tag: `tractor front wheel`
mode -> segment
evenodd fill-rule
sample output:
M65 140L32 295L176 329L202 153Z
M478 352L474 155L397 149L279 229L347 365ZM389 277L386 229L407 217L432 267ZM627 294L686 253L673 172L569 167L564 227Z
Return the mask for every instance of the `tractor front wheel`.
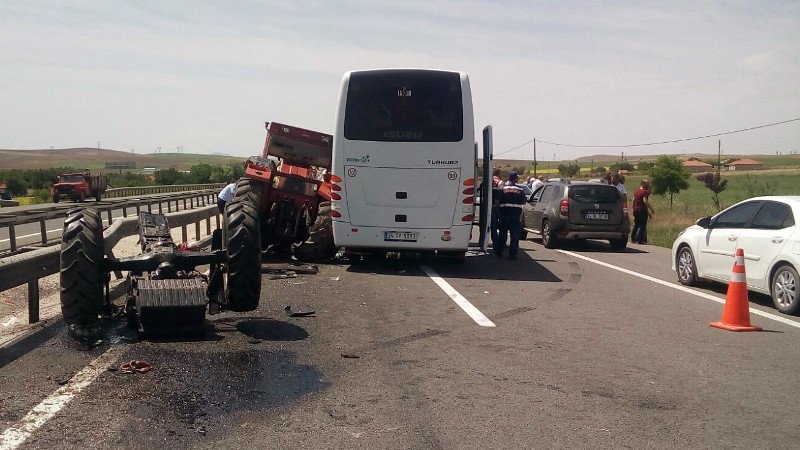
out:
M253 202L253 197L245 195L226 205L227 283L226 289L227 309L239 312L255 310L259 304L261 285L261 272L260 229L257 210Z
M101 216L93 209L80 209L69 212L64 224L60 257L60 296L62 313L70 335L75 339L87 341L96 339L101 331L99 316L103 303L103 282L105 275L102 265L104 250Z

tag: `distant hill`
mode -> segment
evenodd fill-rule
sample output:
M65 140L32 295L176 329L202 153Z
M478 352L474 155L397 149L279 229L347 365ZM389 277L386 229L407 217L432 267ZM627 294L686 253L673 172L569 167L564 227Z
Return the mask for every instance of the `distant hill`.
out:
M161 169L175 168L177 170L188 170L191 166L199 164L224 165L235 163L244 163L245 158L216 154L212 155L180 153L153 153L141 154L107 149L89 148L70 148L66 149L16 150L0 149L0 169L38 169L64 167L86 168L99 172L106 171L106 162L134 162L136 167L130 171L139 171L143 168L150 167Z
M722 154L723 160L748 158L763 162L765 168L800 168L800 154L786 155L740 155ZM602 166L607 167L615 163L621 162L622 155L608 155L598 154L579 158L572 160L564 160L556 161L542 160L538 161L538 167L547 168L554 168L561 164L574 162L583 167L595 167ZM495 167L506 169L512 167L526 167L530 168L534 165L531 160L511 160L497 159L492 162ZM705 161L716 161L718 154L709 154L694 153L674 155L681 160L686 160L693 157ZM635 165L643 161L655 162L659 155L636 155L630 157L626 155L624 160Z

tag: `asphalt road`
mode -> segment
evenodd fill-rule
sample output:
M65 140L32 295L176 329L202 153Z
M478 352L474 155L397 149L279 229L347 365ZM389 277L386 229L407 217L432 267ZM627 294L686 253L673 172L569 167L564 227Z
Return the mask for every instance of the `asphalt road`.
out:
M209 316L206 332L196 337L140 340L120 323L112 327L101 346L89 350L67 339L63 323L57 322L0 351L0 449L67 448L269 448L460 449L511 448L796 448L800 365L798 319L777 314L765 297L751 295L751 306L766 315L751 315L764 333L732 333L708 326L720 317L724 298L724 287L710 285L696 290L676 289L676 277L669 269L669 249L633 245L624 253L611 253L607 243L589 242L587 246L550 251L532 239L521 244L525 254L517 262L488 255L471 256L461 265L425 260L325 264L317 274L277 279L270 272L263 275L261 304L256 312ZM131 359L148 361L155 369L143 374L124 374L114 368ZM283 307L316 313L307 317L288 317Z

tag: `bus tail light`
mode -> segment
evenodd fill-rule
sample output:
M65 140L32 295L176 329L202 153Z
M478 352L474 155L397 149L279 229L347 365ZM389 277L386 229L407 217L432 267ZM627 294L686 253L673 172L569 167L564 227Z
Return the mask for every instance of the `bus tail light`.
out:
M560 204L560 207L559 212L561 216L568 216L569 209L568 206L568 200L562 200Z
M331 218L343 218L342 208L339 201L343 201L344 193L342 186L338 183L342 183L342 178L329 172L325 175L329 180L330 184L331 210Z
M468 178L463 180L462 184L465 188L461 191L464 196L462 199L462 204L469 205L474 205L475 197L475 191L474 187L475 183L475 178ZM469 214L462 217L462 222L472 222L473 218L473 214Z

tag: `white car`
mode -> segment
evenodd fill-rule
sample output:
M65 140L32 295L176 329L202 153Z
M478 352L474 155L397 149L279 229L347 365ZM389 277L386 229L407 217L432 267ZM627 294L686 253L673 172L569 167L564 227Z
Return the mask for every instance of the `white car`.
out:
M700 219L693 225L682 231L672 246L672 269L676 271L679 281L685 285L694 285L699 278L726 283L730 280L736 248L744 249L747 286L749 290L770 295L777 309L786 314L800 315L800 301L798 297L798 269L800 265L800 230L796 225L796 218L800 218L800 196L767 196L751 198L736 204L713 216Z

